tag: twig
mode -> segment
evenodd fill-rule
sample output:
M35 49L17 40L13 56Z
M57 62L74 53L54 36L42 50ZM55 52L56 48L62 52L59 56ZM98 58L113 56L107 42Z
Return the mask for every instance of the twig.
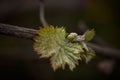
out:
M92 40L95 42L100 45L105 46L109 46L110 48L110 44L109 44L100 37L101 36L96 35L94 39ZM89 29L88 26L83 22L85 21L79 21L78 26L79 30L83 33Z
M44 6L45 8L44 4L44 0L40 0L40 20L43 26L49 25L48 24L45 19L45 16L44 13L45 15L44 10Z
M99 53L105 56L108 56L114 58L115 57L116 58L120 58L120 50L108 47L105 47L101 46L91 43L87 43L87 45L91 47L97 51Z
M17 36L15 37L20 37L24 38L33 39L33 38L36 34L36 32L37 30L27 28L21 27L10 25L0 23L0 34L8 35Z
M5 24L0 23L0 34L6 35L11 36L9 35L13 36L25 38L33 40L34 36L37 35L36 31L38 30L26 28L22 27L16 26ZM120 59L120 50L114 49L115 48L104 47L97 45L96 45L92 43L90 43L86 44L91 47L97 52L100 54L104 55L105 56L113 57L118 58Z

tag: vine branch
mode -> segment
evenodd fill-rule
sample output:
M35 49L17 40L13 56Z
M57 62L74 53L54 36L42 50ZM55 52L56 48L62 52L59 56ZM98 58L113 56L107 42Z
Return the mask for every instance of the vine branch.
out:
M0 23L0 34L7 35L11 36L9 35L23 38L34 39L32 38L36 35L36 31L38 30L32 29L31 29L23 27L16 26L5 24Z
M40 20L43 26L44 26L48 25L47 21L45 19L45 14L44 16L45 12L45 11L44 7L45 8L44 4L44 0L40 0Z
M6 35L11 36L9 35L17 37L25 38L33 40L33 38L36 37L34 36L38 34L36 32L38 31L34 29L27 28L16 26L5 24L0 23L0 34ZM94 43L90 43L86 44L93 48L96 52L102 55L114 58L116 58L120 59L120 50L115 49L113 48L105 47L93 44Z
M96 35L93 40L94 42L100 45L105 46L109 46L110 48L110 44L109 44L100 37L101 36ZM79 30L83 33L88 30L89 30L89 28L85 23L84 21L79 21L78 26Z
M87 43L87 45L93 48L96 52L105 56L106 56L110 57L115 58L113 57L118 58L120 59L120 50L108 47L100 46L96 44L91 43Z

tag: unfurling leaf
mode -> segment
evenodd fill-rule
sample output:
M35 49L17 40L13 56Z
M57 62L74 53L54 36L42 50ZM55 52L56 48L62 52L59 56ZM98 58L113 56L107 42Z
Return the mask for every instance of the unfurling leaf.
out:
M79 60L85 59L87 63L94 55L94 53L90 50L93 50L89 48L89 51L84 50L83 47L82 42L76 41L71 40L71 39L75 39L77 37L77 33L70 33L68 36L64 28L62 26L61 28L52 26L46 26L44 27L39 29L38 32L38 36L35 37L34 49L37 53L38 54L40 55L40 58L50 58L50 61L53 69L55 70L59 68L63 68L64 69L67 64L72 71L76 66L77 65L79 64Z
M75 39L78 35L77 33L72 33L74 32L70 33L67 37L70 41L71 40Z
M85 54L83 54L84 57L82 58L84 58L86 63L88 63L95 55L95 51L91 48L89 46L88 51L85 51Z
M89 41L92 40L95 35L95 32L93 28L92 30L87 30L89 31L85 32L84 36L85 34L85 41Z

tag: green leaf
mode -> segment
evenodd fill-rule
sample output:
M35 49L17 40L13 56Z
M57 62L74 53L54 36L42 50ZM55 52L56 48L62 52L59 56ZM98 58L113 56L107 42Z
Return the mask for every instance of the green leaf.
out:
M92 48L88 47L88 51L84 51L86 52L82 55L85 60L85 61L87 64L90 60L91 62L91 59L95 56L95 52Z
M82 48L81 44L77 43L73 43L69 42L66 40L62 43L62 46L59 45L59 47L57 51L51 58L51 63L54 70L55 70L61 67L64 69L67 63L68 67L69 65L70 70L73 70L76 66L76 64L77 66L79 62L77 61L82 59L81 58L80 56L82 52L83 53L84 52Z
M58 70L56 69L60 68L64 69L67 64L72 71L76 66L77 65L79 64L79 60L81 60L85 59L86 61L87 62L91 60L93 56L94 53L92 49L89 48L88 51L87 51L83 49L83 44L82 46L81 42L77 41L73 42L73 41L69 39L74 39L77 35L77 33L71 33L68 37L66 31L65 32L65 28L61 27L62 28L51 26L46 26L44 27L39 29L38 31L38 35L34 38L35 42L34 43L34 49L40 57L41 58L49 58L50 60L50 62L52 66L53 70ZM94 34L94 30L91 30L86 32L86 36L89 36L85 39L89 40L87 38ZM90 38L89 39L90 41Z
M89 29L86 33L85 31L85 41L89 41L92 40L95 35L95 33L94 29L90 30Z

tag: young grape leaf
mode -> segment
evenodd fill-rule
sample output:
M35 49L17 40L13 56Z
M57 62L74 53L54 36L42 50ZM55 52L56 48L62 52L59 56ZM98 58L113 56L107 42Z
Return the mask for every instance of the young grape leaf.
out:
M84 36L85 34L85 41L89 41L92 40L95 35L95 32L93 28L92 30L87 30L89 31L85 32Z
M34 45L34 49L40 57L41 58L49 58L52 66L53 70L57 70L56 69L60 68L64 69L67 64L72 71L76 66L77 65L79 64L79 60L81 60L85 59L86 61L87 62L91 60L93 58L94 52L90 47L87 52L85 49L84 51L84 47L82 43L83 42L78 41L74 41L77 39L74 39L78 36L77 33L70 33L68 36L65 30L65 28L61 27L62 28L51 26L46 26L42 28L41 27L38 31L38 35L33 39L35 40ZM94 30L90 30L92 31L88 31L84 34L86 35L86 40L88 41L92 39L94 35Z

